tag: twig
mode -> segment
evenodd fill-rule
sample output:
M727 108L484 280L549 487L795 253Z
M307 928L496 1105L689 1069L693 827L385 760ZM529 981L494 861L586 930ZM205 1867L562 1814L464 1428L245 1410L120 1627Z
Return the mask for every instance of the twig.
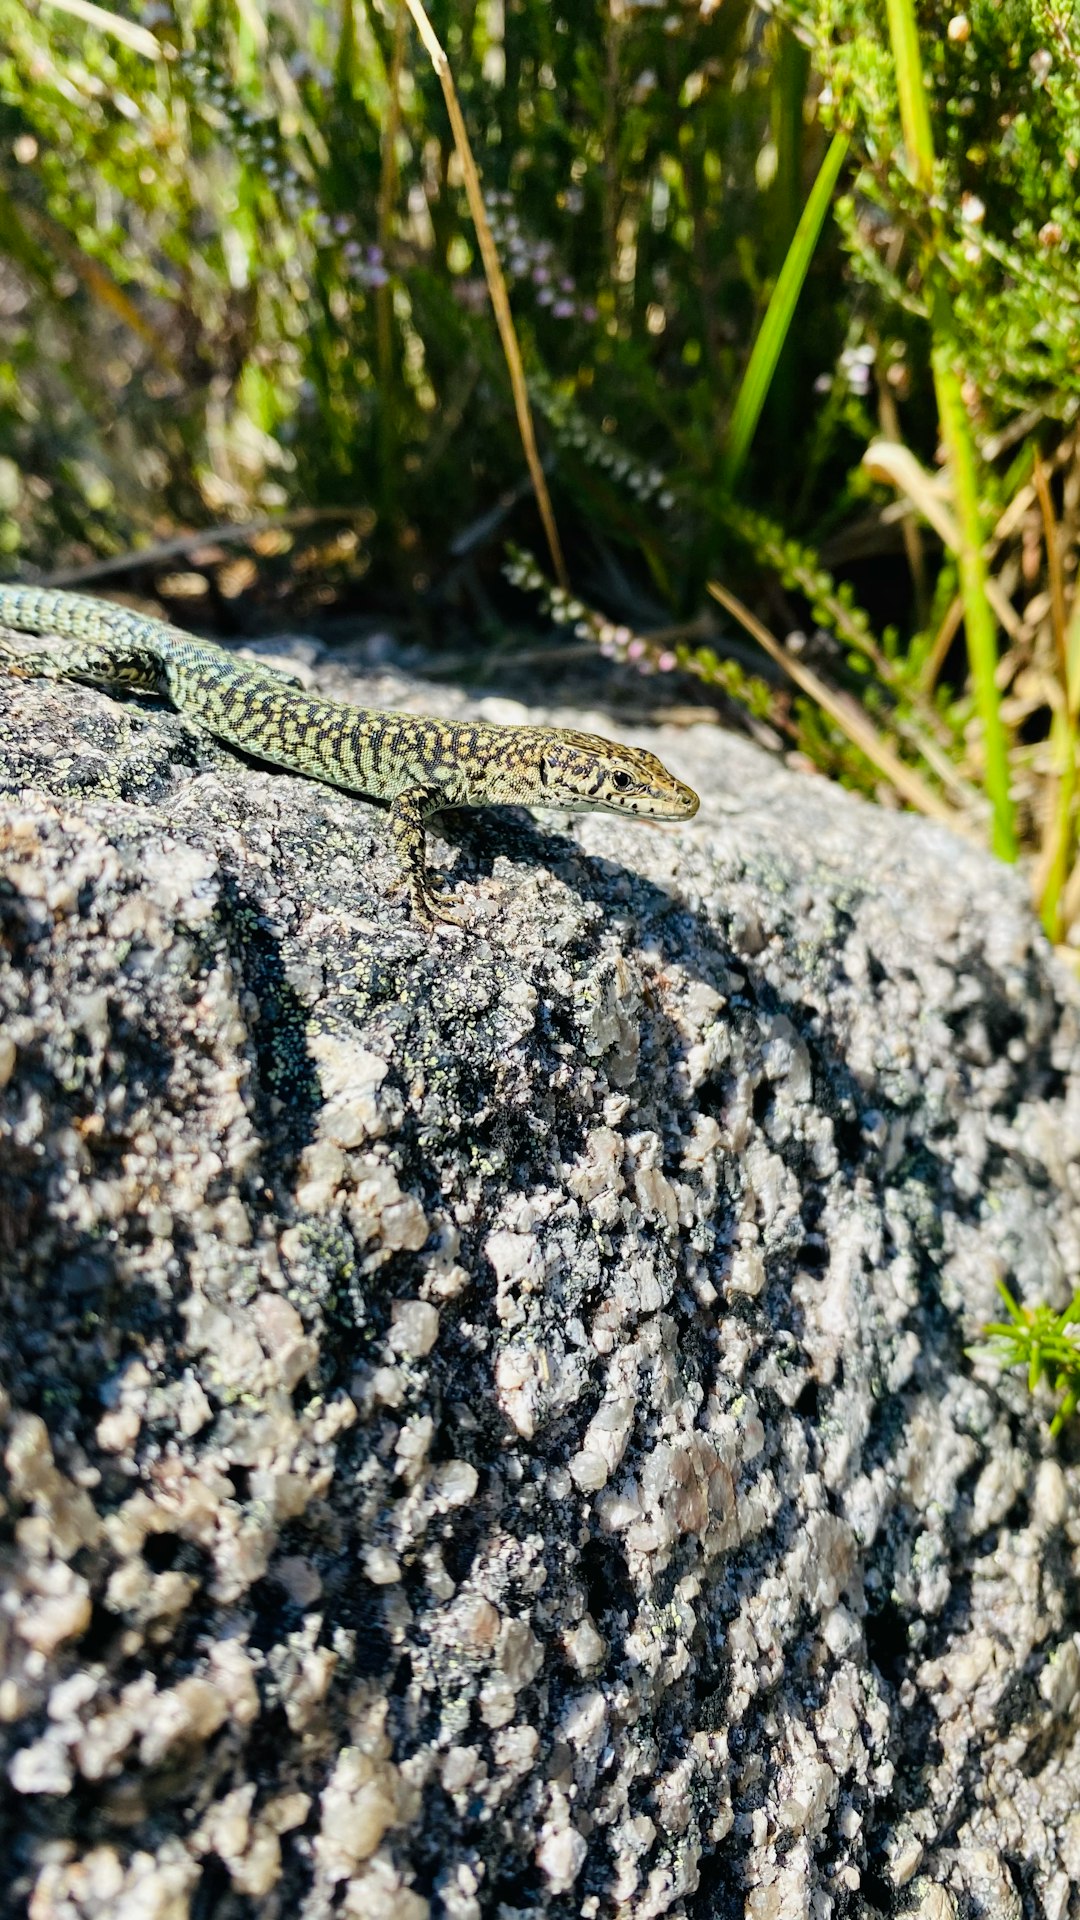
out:
M115 574L144 569L186 555L202 546L247 541L271 530L300 528L323 521L348 521L368 515L368 508L304 508L246 523L226 523L177 536L142 549L135 549L78 567L58 571L43 578L40 585L50 588L69 588L109 578Z

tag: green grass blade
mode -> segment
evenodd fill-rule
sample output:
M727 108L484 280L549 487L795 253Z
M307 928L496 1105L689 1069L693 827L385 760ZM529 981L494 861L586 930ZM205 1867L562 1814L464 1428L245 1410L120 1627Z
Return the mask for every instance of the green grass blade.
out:
M730 492L741 474L800 295L849 144L848 135L838 132L833 138L805 206L779 274L748 363L732 413L722 471L723 484Z
M778 274L802 212L802 181L805 140L805 102L810 69L810 52L789 27L781 24L770 90L770 114L777 159L776 175L772 190L772 216L776 222L771 265Z
M924 192L931 193L933 185L934 152L913 0L888 0L888 21L895 62L901 121L909 162L915 182Z
M932 369L942 434L952 478L959 537L958 559L969 665L984 736L984 787L991 807L993 851L1003 860L1016 861L1018 846L1009 777L1008 744L995 677L998 661L995 621L987 597L987 578L978 485L978 461L963 396L959 353L950 295L941 268L928 248L924 263L931 294ZM888 23L895 63L902 128L909 165L916 184L929 196L933 190L934 151L913 0L888 0Z

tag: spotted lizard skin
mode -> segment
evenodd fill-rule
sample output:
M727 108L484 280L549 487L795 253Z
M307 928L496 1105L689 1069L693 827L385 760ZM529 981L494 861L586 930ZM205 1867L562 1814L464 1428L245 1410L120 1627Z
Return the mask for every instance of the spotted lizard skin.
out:
M360 708L307 693L286 677L148 616L75 593L0 584L0 627L24 634L59 637L47 650L30 650L0 636L0 670L23 677L63 678L164 696L189 720L253 757L390 804L391 832L414 916L425 925L461 918L430 882L425 861L425 821L441 808L538 804L568 811L602 810L669 820L687 819L697 811L699 799L650 753L581 731L446 720L396 711Z

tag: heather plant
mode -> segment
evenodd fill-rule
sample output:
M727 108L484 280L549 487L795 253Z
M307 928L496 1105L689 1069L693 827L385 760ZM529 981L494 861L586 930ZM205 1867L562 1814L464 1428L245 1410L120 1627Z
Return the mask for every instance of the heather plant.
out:
M84 552L107 552L180 522L242 518L294 504L355 504L378 514L364 551L380 565L426 584L456 533L518 479L521 456L472 222L439 87L396 0L261 9L195 0L94 20L0 0L0 242L14 271L0 338L12 373L0 402L0 447L10 462L7 550L39 562L79 530ZM759 215L752 160L768 121L769 72L753 52L765 24L746 0L724 7L722 19L618 6L560 12L542 0L474 7L451 0L439 22L458 80L527 359L565 379L600 382L602 408L634 406L655 385L644 422L674 458L666 410L673 400L691 432L718 451L714 394L733 385L753 296L752 237ZM59 476L76 487L71 520L61 520Z
M811 43L825 89L821 110L851 132L858 165L836 210L858 274L887 300L894 314L931 321L924 251L930 242L949 285L959 351L984 421L1001 424L1034 409L1047 419L1071 423L1080 397L1080 214L1075 186L1080 153L1080 35L1075 7L1060 0L971 0L971 5L924 5L917 10L919 60L924 78L928 135L932 128L932 181L922 181L901 146L903 68L884 29L886 9L875 0L801 0L789 11Z
M0 542L12 569L44 571L158 552L157 590L197 591L191 541L214 534L204 569L218 598L286 592L307 607L348 597L470 595L488 630L524 607L499 594L502 541L536 548L512 570L624 668L697 676L831 773L986 833L1005 858L1027 848L1047 930L1066 941L1080 918L1075 818L1080 622L1074 611L1080 303L1076 193L1080 100L1073 13L1058 0L953 0L732 0L562 7L547 0L445 0L433 13L462 125L426 40L420 0L182 0L118 13L65 0L0 0ZM753 636L754 655L732 649L733 619ZM543 461L528 449L535 414Z
M888 0L886 37L877 6L826 0L793 9L815 46L828 112L841 118L861 159L851 192L838 209L857 272L869 285L922 323L951 493L944 538L956 571L970 680L980 724L978 751L996 852L1015 859L1019 833L1041 845L1035 884L1047 930L1060 939L1076 920L1076 735L1080 704L1080 620L1075 600L1075 441L1070 430L1078 404L1080 298L1075 266L1080 235L1072 186L1080 154L1080 83L1071 10L1052 0L975 4L967 13ZM1027 534L1027 560L990 576L985 545L993 524ZM955 619L950 606L928 651L937 674L945 665ZM1061 527L1041 449L1058 465L1065 523ZM951 583L949 567L940 570L938 600ZM1007 705L1000 696L1003 684L1020 697ZM895 447L884 463L896 473ZM1043 545L1045 567L1031 556Z

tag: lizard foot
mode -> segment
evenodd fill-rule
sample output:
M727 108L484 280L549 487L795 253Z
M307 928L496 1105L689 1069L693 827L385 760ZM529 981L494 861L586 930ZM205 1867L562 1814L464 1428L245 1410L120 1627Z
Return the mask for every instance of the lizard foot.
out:
M453 895L450 889L429 881L413 883L409 889L409 901L413 922L429 931L437 931L448 926L464 928L468 923L467 916L461 908L453 904Z
M0 671L9 676L26 679L42 677L61 678L55 663L44 653L29 654L23 649L11 645L6 641L0 638Z

